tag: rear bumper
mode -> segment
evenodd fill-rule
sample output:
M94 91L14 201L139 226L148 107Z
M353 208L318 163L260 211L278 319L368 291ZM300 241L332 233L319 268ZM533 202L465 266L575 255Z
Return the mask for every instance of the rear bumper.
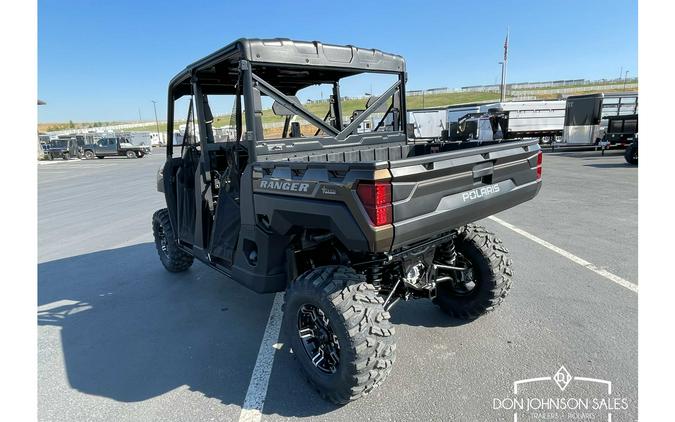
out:
M431 236L445 232L479 220L527 201L534 198L541 188L541 179L517 187L510 179L498 183L499 192L485 196L469 199L464 191L444 197L433 212L394 223L394 237L392 249L400 248L427 239Z

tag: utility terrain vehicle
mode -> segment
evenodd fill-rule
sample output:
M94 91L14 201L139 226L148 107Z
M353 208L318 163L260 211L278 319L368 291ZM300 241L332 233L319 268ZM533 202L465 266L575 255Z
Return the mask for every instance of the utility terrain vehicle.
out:
M340 404L363 396L385 381L395 360L396 343L389 311L399 299L429 298L453 318L473 319L499 306L511 286L511 260L501 241L484 228L470 223L534 198L541 186L541 151L536 141L482 142L435 142L413 143L406 120L405 63L402 57L372 49L279 39L241 39L189 66L169 82L167 139L172 139L175 105L184 100L188 112L183 145L167 145L167 160L158 173L157 189L165 195L167 207L154 213L152 225L160 261L171 273L187 270L196 258L258 293L285 292L284 317L284 343L291 347L302 371L323 397ZM343 110L342 82L363 75L384 74L392 81L383 93L350 118L351 110ZM234 137L215 142L211 106L221 95L232 98ZM324 118L313 113L295 96L300 90L317 85L329 85L332 95L323 103L327 109ZM381 120L371 131L359 133L356 129L377 110L383 110ZM282 133L271 134L262 124L275 118L284 122Z
M50 160L57 158L61 158L64 160L69 160L70 158L79 157L81 150L79 145L74 137L60 137L57 139L49 140L43 144L43 148L45 159Z

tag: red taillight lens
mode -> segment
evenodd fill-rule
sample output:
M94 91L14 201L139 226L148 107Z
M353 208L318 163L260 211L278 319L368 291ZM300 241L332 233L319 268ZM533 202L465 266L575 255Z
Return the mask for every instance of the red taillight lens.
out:
M542 170L543 156L543 152L539 150L537 158L536 176L537 180L541 179L542 177Z
M367 212L371 220L375 226L379 226L393 223L392 222L391 191L391 184L388 182L377 181L373 182L359 182L357 189L357 194L360 200Z

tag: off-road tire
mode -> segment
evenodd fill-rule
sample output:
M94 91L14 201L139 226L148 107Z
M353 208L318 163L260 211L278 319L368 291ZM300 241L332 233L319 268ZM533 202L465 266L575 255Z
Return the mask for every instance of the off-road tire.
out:
M390 314L383 309L384 300L377 292L374 286L365 282L365 277L346 266L327 266L313 269L297 277L286 290L284 308L284 334L303 373L309 382L323 398L337 404L345 404L366 395L381 384L389 374L395 359L395 344L394 329L389 320ZM312 362L300 338L298 327L298 311L305 304L319 307L330 321L330 326L339 341L339 362L335 373L329 374L320 371Z
M136 152L134 151L127 151L125 155L126 155L126 157L130 159L134 159L138 158Z
M93 159L95 155L94 155L93 151L89 150L85 150L84 153L84 158L87 159Z
M156 248L161 261L165 268L171 272L181 272L187 270L193 263L194 257L179 249L176 243L167 208L155 212L152 219L153 232ZM162 236L166 241L163 245Z
M455 318L467 320L472 320L493 310L502 303L511 288L512 280L512 261L509 257L509 251L503 246L502 241L484 227L471 224L460 229L455 240L456 251L470 261L473 267L476 281L475 291L467 296L460 296L456 295L448 282L439 283L437 287L437 295L434 301L444 312Z
M631 143L626 149L624 155L626 162L632 165L637 165L638 163L637 145L635 143Z

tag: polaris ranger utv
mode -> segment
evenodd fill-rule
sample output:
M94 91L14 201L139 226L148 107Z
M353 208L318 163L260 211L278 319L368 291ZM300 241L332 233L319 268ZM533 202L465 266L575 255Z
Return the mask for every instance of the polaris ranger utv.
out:
M363 396L386 380L395 360L395 338L389 312L399 299L430 299L453 318L474 319L500 304L511 287L511 259L499 238L473 222L536 197L541 185L542 154L536 140L499 142L447 142L413 143L406 120L405 63L402 57L377 50L280 39L241 39L191 65L171 80L168 91L168 139L172 139L175 103L185 101L188 113L183 145L167 144L167 158L158 175L157 189L165 195L167 207L154 213L152 225L160 261L171 272L187 271L195 258L258 293L285 292L283 334L308 380L324 398L340 404ZM364 73L390 76L391 85L351 120L343 117L342 81ZM214 140L211 106L220 95L232 98L235 137L219 143ZM323 119L310 111L296 98L297 91L320 84L332 89ZM263 116L273 113L284 121L283 129L273 137L263 126ZM357 128L376 111L385 109L383 117L371 131L358 133ZM271 109L262 104L274 100Z

